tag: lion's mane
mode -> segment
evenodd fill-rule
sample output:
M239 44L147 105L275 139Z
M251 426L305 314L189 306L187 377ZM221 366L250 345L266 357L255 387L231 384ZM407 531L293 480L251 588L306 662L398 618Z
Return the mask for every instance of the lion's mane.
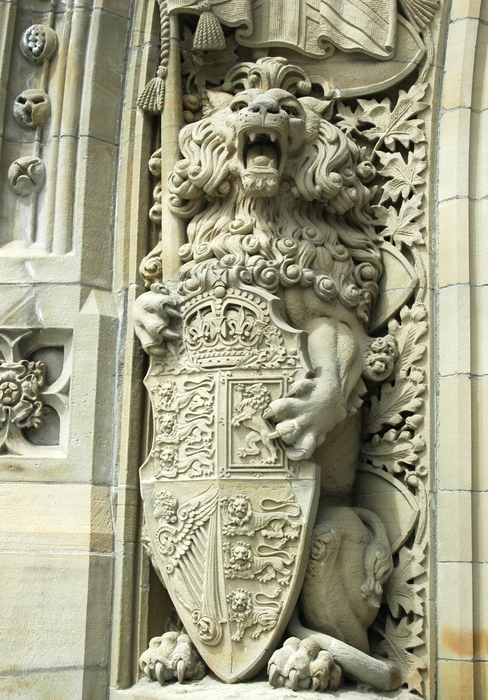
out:
M187 230L188 242L179 250L182 259L181 280L186 292L198 290L208 269L218 267L240 272L242 281L256 284L274 293L281 287L296 285L313 288L318 297L326 301L338 300L345 307L355 309L359 318L367 322L372 303L378 294L378 281L383 271L369 208L373 190L365 185L375 176L373 165L362 159L358 147L333 124L323 118L314 106L320 101L306 97L299 99L306 113L307 143L289 165L291 176L285 176L276 195L272 197L254 197L245 192L239 177L231 169L232 156L223 137L230 108L226 107L181 130L180 147L184 158L177 163L169 179L170 207L177 216L190 220Z

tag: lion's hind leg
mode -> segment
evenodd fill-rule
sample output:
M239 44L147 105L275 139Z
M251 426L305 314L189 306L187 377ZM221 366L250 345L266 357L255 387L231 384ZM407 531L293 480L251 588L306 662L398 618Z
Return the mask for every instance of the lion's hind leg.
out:
M261 454L261 449L256 444L262 440L259 434L253 431L250 431L245 438L247 448L239 448L238 453L239 457L255 456Z

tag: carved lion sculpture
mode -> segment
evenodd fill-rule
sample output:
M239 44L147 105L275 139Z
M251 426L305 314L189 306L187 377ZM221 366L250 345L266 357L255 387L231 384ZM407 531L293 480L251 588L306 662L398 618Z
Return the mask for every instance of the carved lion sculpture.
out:
M180 289L183 294L198 290L208 275L224 271L281 297L284 319L295 328L308 332L308 350L315 374L292 385L289 395L271 402L262 417L274 424L273 438L280 437L291 460L313 457L321 467L322 498L307 579L302 595L302 609L308 626L369 653L367 630L376 616L382 585L393 569L387 533L379 519L351 508L351 492L354 485L359 448L361 396L367 391L362 378L380 381L390 375L398 352L393 337L369 338L366 328L383 267L369 209L373 191L368 185L376 175L372 164L363 159L357 145L328 120L330 102L303 95L310 87L301 69L288 65L285 59L265 58L229 74L223 92L210 93L207 113L202 120L184 127L179 135L182 157L169 178L170 206L175 215L187 220L187 243L181 249ZM164 297L165 310L155 325L153 311L157 304L154 289L148 302L140 302L137 322L142 342L150 352L155 345L159 355L165 351L160 339L171 338L171 316ZM287 672L278 653L271 660L271 679L282 686L288 684ZM302 687L319 687L309 679L302 679ZM155 337L147 339L156 326ZM299 653L308 653L306 644Z

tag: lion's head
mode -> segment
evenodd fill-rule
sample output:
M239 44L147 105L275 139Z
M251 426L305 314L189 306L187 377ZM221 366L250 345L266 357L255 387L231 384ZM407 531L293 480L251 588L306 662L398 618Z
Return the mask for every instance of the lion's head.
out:
M228 499L227 503L227 512L228 522L233 525L240 527L248 523L252 515L252 506L248 497L243 494L238 494Z
M242 398L236 408L239 412L245 407L249 405L257 411L266 409L271 401L271 395L267 386L262 383L254 383L251 385L238 384L236 388L241 394Z
M259 79L238 82L237 94L223 92L212 98L214 105L207 117L183 128L180 134L180 145L184 158L177 163L169 179L170 209L179 216L190 220L187 230L189 243L181 247L183 285L188 291L197 289L208 267L245 270L249 281L274 292L281 286L312 286L319 297L327 301L338 299L345 307L356 308L359 318L367 319L382 268L369 210L372 191L366 184L376 175L373 166L363 159L356 144L328 119L330 102L293 94L293 84L275 70L276 65L303 73L300 68L288 66L286 59L266 58L248 66L248 75L260 68Z
M247 571L252 568L253 556L252 551L249 544L239 541L232 545L230 550L229 563L230 567L235 571L242 572Z
M239 621L243 621L252 613L252 607L251 596L249 592L241 588L237 588L225 597L230 606L231 619Z

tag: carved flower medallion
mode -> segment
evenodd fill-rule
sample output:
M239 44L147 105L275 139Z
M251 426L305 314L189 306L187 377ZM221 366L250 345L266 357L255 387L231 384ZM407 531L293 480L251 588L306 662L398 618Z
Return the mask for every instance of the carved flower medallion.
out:
M0 360L0 428L9 422L21 428L32 427L38 428L42 423L42 403L39 399L39 389L44 385L45 371L45 365L41 362L30 362L26 360L10 363Z

